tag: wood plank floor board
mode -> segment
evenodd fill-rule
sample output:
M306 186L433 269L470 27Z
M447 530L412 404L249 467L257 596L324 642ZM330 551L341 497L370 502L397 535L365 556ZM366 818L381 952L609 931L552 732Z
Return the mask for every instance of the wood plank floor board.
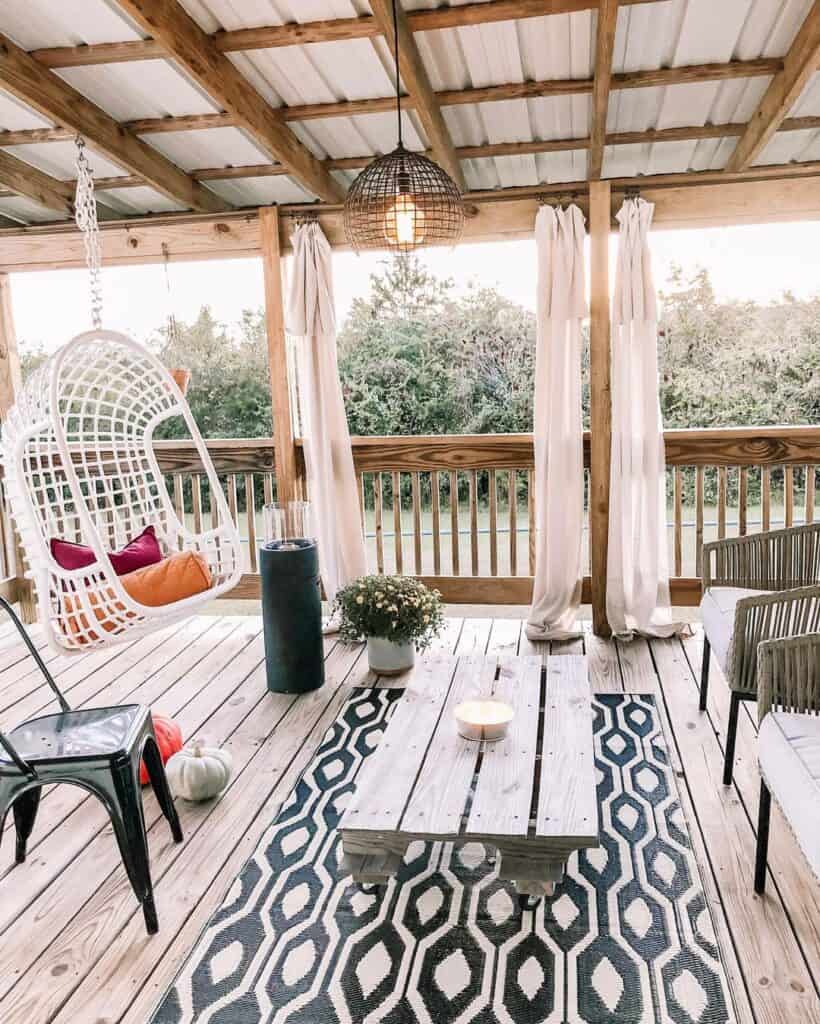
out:
M794 835L775 801L772 810L768 855L769 877L765 899L769 899L776 890L787 909L796 936L812 978L815 992L820 996L820 887L805 878L805 859ZM756 703L743 703L738 721L737 750L734 771L734 786L746 810L752 834L756 836L760 778L755 752L757 732L755 719ZM728 723L730 692L719 666L712 660L707 710L723 753ZM690 667L693 689L697 690L703 646L702 629L683 641L684 652Z
M735 791L722 786L722 755L710 720L697 710L697 700L693 699L690 669L678 639L652 641L651 647L669 719L672 726L712 868L719 883L733 937L741 963L755 966L744 974L757 1019L762 1024L820 1020L820 1008L810 976L783 905L776 899L761 901L752 895L754 855L753 838L746 813Z
M320 691L295 699L265 690L260 621L233 616L195 619L186 635L176 628L130 644L69 659L47 653L72 703L103 704L137 698L182 719L187 734L202 735L233 750L236 770L230 791L209 806L180 804L187 841L175 846L151 793L145 799L161 933L149 940L104 815L94 818L92 801L70 787L57 787L42 800L28 864L0 876L0 928L16 914L15 942L0 945L0 1021L13 1024L145 1024L205 925L356 685L406 685L406 676L390 681L370 674L363 645L349 646L327 637L328 684ZM534 643L526 639L521 618L476 608L463 618L449 618L434 651L504 658L515 652L538 655L587 652L593 691L656 693L681 798L735 1000L738 1024L820 1024L820 1005L815 988L820 971L820 892L777 811L772 826L770 891L762 902L751 895L756 804L755 707L742 708L736 788L727 794L719 782L729 693L714 667L707 716L696 711L701 635L685 641L600 641L586 627L582 641ZM23 663L25 649L0 620L0 723L10 724L54 706L48 691ZM2 863L7 863L12 839L6 834ZM40 646L43 631L33 628Z
M202 678L202 663L240 625L238 620L227 621L202 617L182 627L172 641L159 647L155 653L127 669L105 691L105 704L125 703L130 700L152 705L178 683L183 683L189 692L194 692L198 682L205 684L207 677ZM34 832L29 844L29 852L33 853L39 844L75 807L88 798L83 790L66 786L48 787L42 799ZM88 701L80 702L74 706L101 705L93 693ZM2 863L6 863L12 855L9 847L3 855ZM13 820L6 821L6 829L13 828ZM174 713L167 706L165 712Z
M267 749L268 761L256 760L267 739L287 719L294 732L285 727L281 735L284 743L303 742L305 730L299 727L300 716L310 715L312 707L323 706L328 697L323 690L315 692L315 700L298 700L292 695L266 693L263 667L256 658L256 666L246 678L240 674L248 666L235 662L237 671L221 673L222 698L208 725L216 742L230 750L236 767L232 788L218 800L204 805L178 801L181 824L188 837L184 845L173 844L166 824L151 796L145 801L152 852L152 871L155 882L161 927L167 906L179 898L171 892L163 902L164 874L186 849L195 850L200 862L207 853L213 857L214 847L196 842L196 837L204 827L212 844L224 843L228 837L221 833L211 836L215 813L227 814L234 800L240 801L233 814L242 814L243 791L234 789L241 780L241 786L263 785L278 768L273 751ZM135 917L143 929L142 917L111 843L99 844L107 871L98 868L98 875L105 879L82 907L82 922L74 917L33 964L33 969L59 978L50 991L16 1000L14 1013L9 1013L0 999L0 1016L4 1020L50 1019L77 986L76 978L86 976L108 948L112 924L116 933ZM361 652L354 650L343 653L340 667L329 659L328 671L331 691L341 684L333 673L345 675ZM229 698L241 688L247 700L240 704ZM258 768L246 775L246 769L253 758ZM149 948L154 940L145 938Z

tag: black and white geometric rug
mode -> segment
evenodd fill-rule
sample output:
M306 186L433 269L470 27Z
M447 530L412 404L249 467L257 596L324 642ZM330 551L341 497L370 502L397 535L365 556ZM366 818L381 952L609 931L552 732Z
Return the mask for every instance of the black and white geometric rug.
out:
M572 856L563 883L533 912L520 913L514 889L499 881L482 845L413 844L395 881L377 892L363 892L340 868L341 847L336 827L362 761L376 746L400 691L364 689L350 699L281 812L242 871L154 1017L154 1024L280 1024L544 1024L555 1021L606 1024L723 1024L734 1019L728 987L654 703L650 696L602 695L593 699L601 847Z

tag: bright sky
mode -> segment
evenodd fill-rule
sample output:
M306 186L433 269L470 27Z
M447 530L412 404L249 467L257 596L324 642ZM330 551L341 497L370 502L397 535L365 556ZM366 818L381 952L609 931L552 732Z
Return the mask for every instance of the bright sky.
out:
M651 239L657 286L663 288L673 263L680 263L688 272L704 264L710 271L719 297L729 299L777 300L787 289L803 299L820 293L820 226L817 222L737 227L723 229L652 232ZM57 271L12 275L12 289L15 320L21 348L28 349L40 343L49 351L90 326L87 277L84 271ZM244 309L262 306L263 294L261 261L249 260L171 264L169 271L174 314L184 320L193 320L202 304L209 304L218 320L231 324L238 321ZM471 279L498 286L503 294L529 308L534 308L536 270L533 240L488 245L464 244L454 250L432 249L424 252L424 260L437 275L453 277L458 289L466 288ZM166 318L170 305L163 266L158 266L104 269L104 324L144 339ZM341 323L355 297L366 293L370 274L385 257L379 254L336 253L334 259L337 311Z

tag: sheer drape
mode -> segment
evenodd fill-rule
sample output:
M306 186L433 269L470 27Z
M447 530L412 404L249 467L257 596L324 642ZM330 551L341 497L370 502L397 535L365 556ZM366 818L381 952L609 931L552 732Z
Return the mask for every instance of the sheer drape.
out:
M326 597L331 601L339 588L366 571L365 549L360 524L358 495L349 433L338 372L331 247L317 222L298 226L292 237L293 255L288 305L287 330L295 339L294 347L308 490L317 526L321 575Z
M666 473L663 430L658 391L657 310L648 239L654 206L641 199L626 199L617 217L620 227L612 315L611 383L612 391L612 427L610 509L607 580L607 617L615 634L639 633L652 636L669 636L683 627L673 621L670 607L666 520Z
M526 630L530 639L565 638L578 635L577 617L582 585L583 478L581 362L581 322L586 313L584 278L584 220L580 209L574 205L565 210L544 206L537 215L535 229L538 259L537 338L534 419L536 536L536 570L533 599Z

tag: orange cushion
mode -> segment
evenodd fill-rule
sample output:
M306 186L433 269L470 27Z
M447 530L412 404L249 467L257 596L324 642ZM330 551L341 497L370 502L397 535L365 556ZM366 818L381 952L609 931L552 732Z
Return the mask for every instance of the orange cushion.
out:
M174 554L153 565L148 566L120 577L120 582L128 594L138 603L151 607L157 607L172 604L208 590L213 583L206 559L199 553L188 551ZM101 601L98 595L92 593L89 598L96 617L106 631L115 631L124 620L134 617L116 598L113 590L109 590L105 600ZM82 613L80 603L71 594L63 594L62 619L66 633L77 635L86 632L89 627L86 616ZM97 636L92 632L88 639L97 640ZM88 642L87 637L81 636L81 642Z

